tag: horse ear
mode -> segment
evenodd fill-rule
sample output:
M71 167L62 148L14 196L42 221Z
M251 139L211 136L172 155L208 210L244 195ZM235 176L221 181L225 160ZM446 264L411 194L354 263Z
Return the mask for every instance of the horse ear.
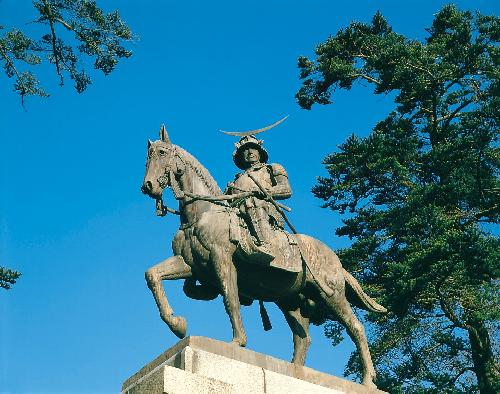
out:
M152 146L153 142L149 139L148 140L148 149Z
M165 142L166 143L170 144L171 142L168 135L167 131L164 124L162 124L160 130L160 137L161 141Z

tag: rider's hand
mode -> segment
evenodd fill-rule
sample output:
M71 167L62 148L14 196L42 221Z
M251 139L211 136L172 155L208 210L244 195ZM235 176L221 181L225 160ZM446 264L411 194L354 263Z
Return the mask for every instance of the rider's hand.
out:
M267 198L267 194L266 194L259 190L254 190L253 192L253 196L259 199L263 199L262 200Z
M225 194L232 194L233 189L235 185L234 184L233 182L229 182L226 186L224 193Z

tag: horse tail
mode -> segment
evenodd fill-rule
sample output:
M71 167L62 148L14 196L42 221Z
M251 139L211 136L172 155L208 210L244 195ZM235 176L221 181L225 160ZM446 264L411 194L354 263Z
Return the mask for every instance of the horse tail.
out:
M348 272L342 267L344 277L347 285L346 288L346 294L348 301L352 304L361 308L372 312L381 313L386 313L387 309L378 303L372 298L365 293L356 279Z

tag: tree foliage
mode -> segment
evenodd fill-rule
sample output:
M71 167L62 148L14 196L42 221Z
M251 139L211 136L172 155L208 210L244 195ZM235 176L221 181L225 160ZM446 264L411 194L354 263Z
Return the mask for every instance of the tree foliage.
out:
M10 289L11 285L15 284L16 280L21 276L21 273L12 270L7 268L1 267L0 268L0 288L6 289Z
M30 37L18 28L7 29L0 25L0 61L7 76L14 79L14 90L23 98L31 95L48 96L32 70L45 60L53 65L62 85L66 76L73 80L75 88L79 93L83 92L91 82L91 78L82 66L82 58L87 56L94 59L94 68L101 71L106 75L113 71L121 58L129 58L132 53L122 45L133 38L130 28L122 20L118 12L105 13L91 0L35 0L33 4L38 16L33 22L42 27L43 31L40 40Z
M319 178L312 192L325 201L324 206L345 215L342 226L335 233L351 238L353 245L339 252L343 263L390 312L384 317L369 315L373 355L379 374L379 386L391 392L420 393L467 392L500 393L500 373L498 363L498 346L500 250L498 231L500 208L500 155L498 130L500 113L499 18L460 10L449 4L437 13L424 41L412 40L394 32L382 15L377 13L370 24L353 22L316 48L316 59L298 58L303 84L296 96L301 107L309 110L313 104L328 104L335 89L350 89L356 81L372 85L376 94L394 93L395 109L364 138L352 135L333 153L323 159L329 176ZM346 373L358 373L356 358L351 357ZM333 326L329 328L337 341L338 333Z

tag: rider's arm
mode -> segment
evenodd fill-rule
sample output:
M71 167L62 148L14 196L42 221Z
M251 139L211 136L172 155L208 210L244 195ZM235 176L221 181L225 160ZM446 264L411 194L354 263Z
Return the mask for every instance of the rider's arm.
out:
M224 194L227 195L235 194L235 184L236 180L242 175L239 173L235 175L235 180L234 178L233 182L229 182L226 186L225 191L224 189ZM236 192L237 194L237 191Z
M233 194L234 183L233 182L229 182L226 186L225 191L224 189L224 194L227 195L229 195Z
M288 179L288 175L284 167L279 164L270 164L271 172L273 180L273 186L270 192L273 198L277 200L291 198L292 192Z

